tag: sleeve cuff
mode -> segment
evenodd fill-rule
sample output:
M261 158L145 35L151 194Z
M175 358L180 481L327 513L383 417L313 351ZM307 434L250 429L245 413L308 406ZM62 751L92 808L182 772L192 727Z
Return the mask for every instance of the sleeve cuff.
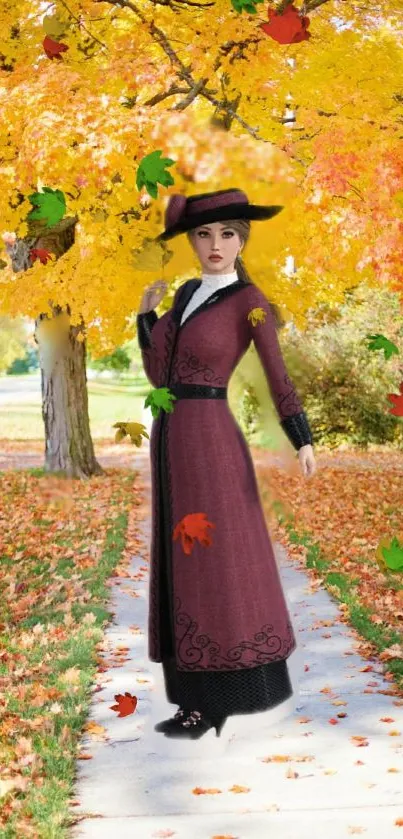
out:
M280 424L295 449L298 450L303 446L313 444L313 439L310 427L305 412L300 412L300 413L284 418Z
M156 312L153 309L148 312L142 313L137 315L137 330L138 342L141 350L145 350L151 348L151 333L154 325L158 319Z

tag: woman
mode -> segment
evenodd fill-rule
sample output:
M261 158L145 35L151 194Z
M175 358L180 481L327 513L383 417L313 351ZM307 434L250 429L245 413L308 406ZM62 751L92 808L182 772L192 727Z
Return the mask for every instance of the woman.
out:
M171 195L165 215L165 231L156 240L166 240L186 232L200 261L203 278L186 281L176 292L171 310L159 318L154 310L166 292L166 283L156 283L145 292L137 318L138 338L146 375L154 388L166 387L173 396L172 413L162 410L153 422L150 440L152 475L152 527L148 638L150 661L162 662L168 701L180 706L174 717L154 727L169 737L199 738L214 726L218 737L228 715L266 711L293 695L286 660L297 646L261 504L252 460L244 437L227 403L227 383L252 339L255 343L282 425L297 451L304 475L314 474L315 464L308 421L285 368L277 338L275 311L263 294L249 279L238 257L248 237L250 221L272 218L283 207L251 205L243 191L231 189L189 197Z

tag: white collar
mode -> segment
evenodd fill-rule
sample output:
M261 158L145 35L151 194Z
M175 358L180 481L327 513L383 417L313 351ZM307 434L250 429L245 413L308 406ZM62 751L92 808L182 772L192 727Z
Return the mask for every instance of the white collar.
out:
M212 289L213 291L220 288L224 287L229 284L238 281L238 275L236 271L225 274L217 275L211 275L207 273L202 272L202 283L201 288L207 287Z

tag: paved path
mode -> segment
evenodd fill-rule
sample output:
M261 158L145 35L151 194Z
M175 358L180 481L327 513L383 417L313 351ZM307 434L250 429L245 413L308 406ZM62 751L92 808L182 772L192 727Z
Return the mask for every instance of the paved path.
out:
M112 579L111 594L115 619L106 632L105 659L120 644L129 648L127 661L109 668L96 679L102 690L94 693L90 719L107 729L105 739L82 738L82 750L90 753L93 759L77 761L76 805L72 809L79 820L70 833L74 839L153 839L160 836L184 839L338 839L359 833L370 839L400 836L394 820L403 819L403 701L379 692L392 686L382 678L382 667L373 662L373 672L362 672L370 663L357 655L354 630L339 622L339 610L325 590L313 587L303 568L288 559L281 547L276 545L276 554L299 646L289 660L295 698L272 712L229 718L219 739L211 731L198 742L170 740L152 730L155 722L173 715L177 707L166 703L160 665L147 661L147 636L148 572L142 581ZM145 516L139 527L145 549L132 558L131 573L136 574L147 558L150 538L150 496L148 447L136 452L136 464L145 487ZM139 697L135 714L119 719L111 709L115 694L129 691ZM196 788L219 791L212 794L192 794ZM128 630L133 624L141 629L136 635Z

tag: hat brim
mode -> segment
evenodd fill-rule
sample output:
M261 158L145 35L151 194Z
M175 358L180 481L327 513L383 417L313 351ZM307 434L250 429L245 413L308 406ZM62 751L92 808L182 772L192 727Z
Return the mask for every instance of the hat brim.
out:
M195 214L192 218L188 218L157 236L155 241L166 241L176 236L191 230L203 224L235 219L266 220L272 218L285 208L281 205L276 205L262 206L242 203L223 207L219 207L213 210L208 210Z

